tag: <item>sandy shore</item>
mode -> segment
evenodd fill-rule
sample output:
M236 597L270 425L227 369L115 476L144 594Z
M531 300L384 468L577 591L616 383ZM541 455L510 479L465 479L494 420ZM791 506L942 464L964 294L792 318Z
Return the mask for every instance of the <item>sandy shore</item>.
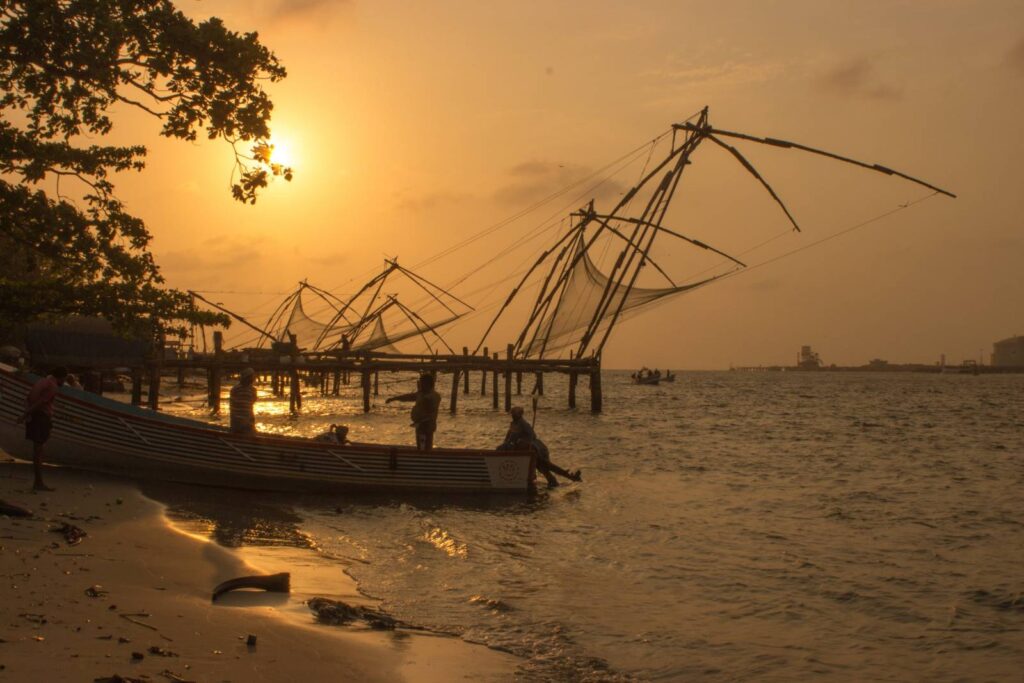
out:
M325 582L299 561L292 562L287 556L240 554L179 531L168 522L161 505L141 495L131 482L59 468L47 468L47 482L56 492L37 494L30 492L31 468L24 463L0 463L0 500L28 508L35 514L29 518L0 517L0 574L4 595L0 612L0 681L90 681L116 675L151 681L397 681L510 681L519 659L453 638L318 625L301 601L312 594L366 604L353 583L340 569L330 582L334 594L321 592ZM292 570L292 596L239 592L213 605L210 590L221 581L241 575ZM79 527L88 534L74 546L53 530L65 523ZM257 638L254 647L245 643L251 634Z

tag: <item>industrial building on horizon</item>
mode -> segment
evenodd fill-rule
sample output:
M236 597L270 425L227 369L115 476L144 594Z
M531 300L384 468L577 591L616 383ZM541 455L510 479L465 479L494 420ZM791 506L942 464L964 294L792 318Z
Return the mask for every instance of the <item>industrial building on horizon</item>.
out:
M994 343L991 358L991 365L994 367L1024 367L1024 336L1014 336Z

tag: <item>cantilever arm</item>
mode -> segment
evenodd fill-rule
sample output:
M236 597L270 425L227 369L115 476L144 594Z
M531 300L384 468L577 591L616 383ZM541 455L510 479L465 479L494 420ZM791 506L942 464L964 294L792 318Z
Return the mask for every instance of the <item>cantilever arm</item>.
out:
M650 222L630 217L594 214L594 218L605 220L615 220L637 224L645 224L654 228L659 231L683 240L700 248L711 251L733 262L742 267L746 267L745 263L734 257L699 240L688 237L682 234L660 225L656 225Z
M957 198L955 194L917 178L878 164L871 164L816 148L789 141L767 137L763 138L742 133L713 128L704 128L705 132L712 135L721 135L784 148L792 148L823 156L889 175L894 175L928 188L934 191L952 198ZM690 130L697 130L696 126L690 123L676 124L675 127Z
M799 226L781 199L767 182L747 159L734 147L718 139L712 135L707 135L706 137L731 153L763 186L780 206L791 222L797 232L801 231Z

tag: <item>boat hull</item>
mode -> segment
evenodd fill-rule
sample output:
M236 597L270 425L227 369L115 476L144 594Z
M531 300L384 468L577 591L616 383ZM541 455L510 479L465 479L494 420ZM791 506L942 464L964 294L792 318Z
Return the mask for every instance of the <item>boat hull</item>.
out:
M45 451L45 461L72 467L148 479L258 490L291 491L372 491L405 490L483 492L523 492L533 489L536 457L530 452L438 448L424 454L406 446L371 444L340 445L296 437L235 435L221 427L161 414L65 387L54 402L54 429ZM0 365L0 446L16 457L31 458L31 443L24 438L24 426L17 423L35 376L17 373L7 366Z

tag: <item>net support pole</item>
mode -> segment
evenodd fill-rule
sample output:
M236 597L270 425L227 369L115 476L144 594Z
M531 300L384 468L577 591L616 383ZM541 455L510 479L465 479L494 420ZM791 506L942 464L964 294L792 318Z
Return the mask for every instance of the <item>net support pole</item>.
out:
M568 406L571 410L576 408L576 389L578 374L574 371L569 372L568 391Z
M370 382L369 369L364 367L361 371L361 384L362 388L363 410L364 413L370 413Z
M299 374L297 370L293 368L290 372L290 390L289 403L290 411L293 415L298 413L301 408L301 391Z
M464 373L463 380L464 381L463 388L463 394L468 395L469 391L470 378L469 376L470 374L468 368L468 358L469 356L468 347L464 346L463 349L463 355L467 362L467 368Z
M208 372L209 404L212 414L216 415L220 415L221 391L221 379L222 375L221 362L223 354L223 333L220 331L215 331L213 335L214 347L214 362L211 366Z
M602 399L601 376L600 362L598 360L596 367L590 371L591 413L598 414L602 412Z
M535 374L535 380L534 393L539 396L544 396L544 378L543 371L537 371Z
M340 396L341 371L336 368L333 372L333 381L332 392L333 396Z
M374 370L373 377L373 393L374 397L379 396L379 370Z
M485 366L481 373L481 383L480 396L486 396L487 386L487 371ZM483 352L483 356L485 359L489 357L489 352L487 347L484 347Z
M452 371L452 380L450 404L450 414L455 415L457 412L457 405L459 389L460 372L458 368ZM468 377L468 372L466 374Z
M492 369L492 408L497 410L499 406L499 372L497 369L499 356L498 352L494 352L493 356L494 364L494 369Z
M155 411L159 409L159 395L161 379L161 367L158 361L149 367L148 390L148 408Z
M142 402L142 371L139 369L133 368L131 374L132 383L131 398L131 404L134 406L141 406Z
M512 372L513 348L513 344L508 344L507 349L507 366L505 372L504 402L505 412L510 412L512 405Z
M516 371L516 395L522 395L522 379L523 375L522 371Z

